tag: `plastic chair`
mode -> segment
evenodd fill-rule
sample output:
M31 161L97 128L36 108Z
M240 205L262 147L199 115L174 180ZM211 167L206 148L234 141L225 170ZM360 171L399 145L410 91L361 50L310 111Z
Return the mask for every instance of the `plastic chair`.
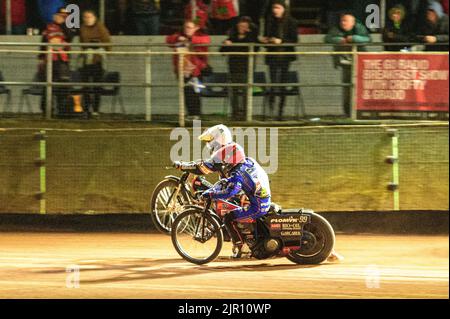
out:
M126 111L124 105L123 100L120 89L120 86L113 86L109 88L102 88L100 92L102 96L109 96L113 98L112 105L112 112L115 113L117 101L119 101L120 106L121 108L121 112L126 115ZM113 84L121 83L121 77L119 72L106 72L104 76L103 82L108 83L115 83Z
M220 86L220 84L227 84L230 82L228 73L217 72L203 78L203 83L206 87L201 91L201 98L224 98L223 109L223 114L228 114L228 106L230 99L230 92L229 87L224 86Z
M26 102L28 110L31 114L32 110L32 107L29 98L30 94L32 96L38 96L43 97L45 93L45 86L43 86L33 85L29 87L22 90L22 92L19 103L19 113L22 113L23 109L23 105L25 101ZM36 73L33 78L32 82L41 82L41 80L39 76L39 73Z
M269 89L267 93L268 95L283 96L287 97L290 96L296 96L296 117L298 121L300 114L300 110L304 118L306 115L304 101L302 93L299 86L288 86L281 90L277 87L273 87ZM299 76L297 71L289 71L286 76L285 80L280 83L299 83ZM266 105L264 105L264 119L266 116Z

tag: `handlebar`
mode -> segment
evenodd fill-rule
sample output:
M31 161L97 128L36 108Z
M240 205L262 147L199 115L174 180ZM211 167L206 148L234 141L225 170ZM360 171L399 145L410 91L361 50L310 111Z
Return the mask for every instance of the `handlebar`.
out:
M165 167L166 170L175 169L179 170L183 173L180 179L181 182L186 182L189 177L191 173L187 171L183 171L183 170L175 166L175 162L172 166L165 166Z
M166 171L167 170L172 169L178 169L176 170L180 169L180 166L181 162L180 162L177 161L173 162L171 166L165 166Z

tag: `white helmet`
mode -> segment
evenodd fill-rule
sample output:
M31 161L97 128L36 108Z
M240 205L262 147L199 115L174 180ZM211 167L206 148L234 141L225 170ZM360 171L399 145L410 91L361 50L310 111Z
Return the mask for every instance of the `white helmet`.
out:
M230 130L225 125L221 124L215 126L208 129L202 134L199 136L199 140L206 142L209 149L213 151L216 151L222 147L232 142L232 135Z

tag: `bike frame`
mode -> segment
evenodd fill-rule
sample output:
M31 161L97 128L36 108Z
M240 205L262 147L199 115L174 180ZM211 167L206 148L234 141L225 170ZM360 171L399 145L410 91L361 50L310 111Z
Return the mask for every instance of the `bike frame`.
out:
M178 186L168 199L167 203L166 204L167 206L171 202L174 197L177 198L181 190L185 190L190 201L196 200L195 199L191 191L188 184L186 183L188 179L191 174L188 172L184 172L181 177L171 176L166 176L165 179L172 180L178 183Z
M224 229L228 232L223 221L223 216L234 209L241 207L224 200L216 200L210 199L206 202L204 207L193 205L186 206L186 208L193 208L202 209L202 215L208 215L214 218L220 224L220 229ZM256 223L256 220L252 219L248 219L244 220L237 221L242 224ZM217 203L216 204L216 209L212 209L213 203ZM227 207L221 208L217 207L220 204ZM199 225L196 225L196 233L198 230ZM239 236L243 236L240 233L239 231Z

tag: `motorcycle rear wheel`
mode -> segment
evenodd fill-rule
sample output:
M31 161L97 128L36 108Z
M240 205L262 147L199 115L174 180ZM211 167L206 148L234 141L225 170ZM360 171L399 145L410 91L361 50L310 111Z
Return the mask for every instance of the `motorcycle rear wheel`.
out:
M286 258L291 261L298 264L320 264L328 258L334 248L335 238L334 230L327 220L318 214L313 213L311 217L311 222L305 225L303 230L302 245L299 250L291 252Z
M173 197L170 202L166 202L173 194L179 186L181 182L170 179L167 179L160 182L156 187L151 198L151 217L154 225L157 230L166 235L170 235L172 224L175 219L182 211L184 205L190 204L189 196L183 188L180 191L177 198Z

